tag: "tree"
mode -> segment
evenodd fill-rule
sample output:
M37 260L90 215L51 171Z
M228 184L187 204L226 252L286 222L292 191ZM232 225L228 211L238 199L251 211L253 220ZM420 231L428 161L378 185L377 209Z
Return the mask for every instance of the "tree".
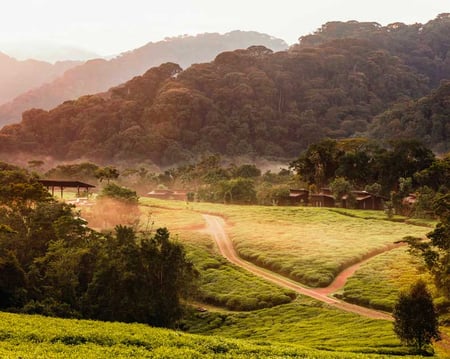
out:
M143 322L160 326L174 326L183 313L183 300L193 289L197 272L188 258L182 244L171 240L167 229L157 229L155 235L148 233L140 234L131 227L118 225L113 233L102 234L89 228L86 221L67 204L56 201L49 196L47 191L35 178L24 171L0 162L0 310L40 314L64 317L77 317L130 322ZM124 212L135 220L139 218L136 192L111 184L105 186L106 195L127 206ZM117 215L118 207L113 205L111 212ZM106 215L104 207L99 213ZM132 208L138 210L134 214Z
M331 190L336 199L340 202L343 207L353 208L356 202L354 197L352 193L352 187L349 181L342 177L336 177L330 184Z
M432 297L423 281L418 281L406 292L400 293L399 297L393 311L394 321L394 331L400 339L408 345L416 347L419 351L423 350L424 345L430 344L432 340L440 340L440 335L438 325L438 316L433 303Z
M117 179L119 176L119 172L116 168L111 166L106 166L108 167L100 168L95 171L95 175L100 181L101 182L105 179L106 179L108 184L109 184L111 179Z
M335 176L335 173L339 165L339 159L344 153L338 149L336 140L325 139L317 143L312 144L298 159L290 163L290 168L297 172L305 181L316 184L319 188L326 184L329 180Z
M105 186L98 198L112 198L126 203L133 204L137 205L139 199L136 192L127 188L119 186L113 183L110 183Z
M245 178L253 178L260 177L261 175L261 170L257 168L254 164L245 164L233 169L232 172L233 177L238 178L238 177Z
M256 202L256 193L253 181L249 179L243 178L237 178L229 180L219 182L219 197L223 199L224 203L231 203L248 204Z
M125 226L116 226L115 235L107 237L101 245L95 266L93 276L86 293L85 307L88 317L111 321L142 322L157 326L174 326L176 322L181 316L183 307L181 299L186 298L193 287L198 274L193 265L188 259L183 246L179 243L170 239L170 234L166 228L159 228L153 236L145 235L139 238L133 228Z
M433 206L434 213L438 216L440 221L432 232L428 233L427 236L431 241L427 242L421 241L420 238L407 238L406 240L410 246L412 253L421 256L427 268L433 276L436 286L447 299L450 298L450 213L450 194L438 195Z
M434 162L430 166L423 170L414 174L414 178L417 183L422 186L427 186L431 188L436 191L443 189L450 183L450 152L442 158L435 158Z
M394 188L398 182L400 178L413 178L414 174L427 168L433 163L435 157L432 151L426 147L420 142L416 140L398 140L390 142L392 149L381 153L377 156L378 175L381 180L383 188Z

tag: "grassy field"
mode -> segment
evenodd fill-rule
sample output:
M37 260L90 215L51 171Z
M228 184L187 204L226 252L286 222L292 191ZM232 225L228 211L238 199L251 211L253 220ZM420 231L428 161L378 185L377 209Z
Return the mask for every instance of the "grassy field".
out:
M219 313L215 312L195 313L185 323L187 329L192 333L220 335L232 338L251 339L258 342L273 341L289 343L299 343L319 350L338 351L344 351L354 353L374 353L387 355L406 355L410 352L408 348L403 347L393 332L391 322L365 318L338 310L311 299L300 297L295 302L277 307L250 312L232 313Z
M359 304L365 306L388 311L392 311L394 305L400 291L408 288L414 282L421 277L429 281L421 271L419 271L420 264L418 259L410 255L407 251L407 247L401 247L379 255L373 258L368 262L362 265L359 269L347 282L342 293L342 298L347 301Z
M49 318L38 316L20 315L0 312L0 358L21 359L81 358L85 359L94 358L211 358L322 358L327 359L336 358L381 358L387 356L342 352L338 350L328 351L315 350L298 344L282 344L266 340L248 341L211 336L192 335L165 329L158 329L139 324L108 323L92 321ZM302 343L302 339L299 335L296 343Z
M395 218L395 222L387 220L384 213L376 211L349 211L355 213L340 213L333 210L309 208L264 207L250 206L229 206L198 203L190 204L174 201L143 200L158 215L161 220L170 222L174 209L183 219L175 219L175 223L183 223L179 228L189 228L189 216L193 217L194 229L198 226L199 213L209 213L223 216L230 225L227 229L238 245L239 231L246 230L243 236L252 239L258 249L265 238L269 239L267 250L278 254L281 263L290 250L289 242L296 242L298 232L309 226L308 235L316 239L315 243L323 244L316 256L324 254L336 258L336 248L328 247L330 235L324 233L342 237L350 242L354 248L349 248L348 243L335 238L337 245L345 246L345 250L356 253L353 260L359 260L374 243L383 246L401 239L406 235L425 235L431 228L405 224L403 218ZM290 343L300 340L309 346L319 349L359 352L382 353L388 356L405 354L409 351L403 347L393 333L391 323L360 318L354 315L323 307L319 302L299 297L296 302L267 309L244 313L194 312L189 320L184 323L186 329L195 333L224 335L230 337L283 341ZM390 291L389 302L393 301L400 288L414 280L415 264L409 262L410 256L401 249L396 249L392 255L387 254L374 258L379 261L383 258L381 266L386 265L386 261L390 261L391 265L389 271L390 281L388 287L384 287L380 279L375 276L374 281L370 281L370 273L361 279L366 282L359 284L366 289L365 295L374 303L382 303L385 292ZM221 272L226 275L214 291L216 297L220 297L220 291L226 293L233 288L234 280L228 282L226 273ZM255 298L255 293L246 293L247 289L244 285L238 290L249 298ZM216 260L209 244L206 262ZM309 267L313 272L318 268L317 263L309 262ZM191 245L198 248L199 241L191 236ZM287 246L280 251L280 237L274 233L281 233L281 244ZM379 287L387 291L376 294ZM232 286L221 288L226 281ZM302 253L301 257L308 259L307 253ZM217 277L217 273L211 273L211 279ZM308 250L312 249L314 242L310 242ZM387 268L376 268L381 273ZM339 250L337 255L343 254L344 249ZM401 274L405 269L408 275ZM394 261L399 256L403 259Z
M268 308L250 311L227 312L216 309L203 312L192 309L191 314L179 327L192 333L206 336L194 336L136 325L82 321L67 321L37 317L14 316L0 319L0 357L20 358L84 357L111 357L206 358L210 357L245 358L282 358L295 357L318 358L390 358L394 356L412 357L408 348L403 347L392 331L392 322L368 319L334 309L314 300L300 296L292 302L290 293L265 282L226 262L216 252L215 245L210 236L202 231L204 224L201 212L222 215L230 225L227 229L238 247L244 241L243 250L249 249L264 255L273 254L273 265L293 262L298 270L310 269L311 273L326 268L326 263L333 263L338 267L361 258L367 253L408 235L422 235L428 232L429 228L408 225L404 223L386 221L384 217L368 218L380 214L362 213L358 216L333 212L325 209L214 205L201 203L187 204L183 202L142 199L142 223L147 223L147 229L165 226L187 246L188 254L202 273L200 299L216 305L236 309ZM367 294L362 298L378 299L369 291L378 290L368 279L371 275L370 271L362 275L362 288L367 287ZM404 279L394 278L392 288L400 288ZM289 298L290 303L278 305L277 296ZM313 253L312 260L307 264L308 250ZM392 267L388 272L393 276L398 271ZM381 267L393 259L382 259ZM297 255L302 266L291 259ZM333 274L336 269L331 265L327 270ZM395 250L398 256L406 255ZM450 357L444 353L438 357ZM267 291L269 297L263 295Z
M158 207L185 209L189 211L207 212L224 216L230 225L227 231L241 257L261 266L311 286L327 286L342 269L361 260L372 253L377 252L408 235L423 237L431 228L384 220L380 211L362 211L363 217L351 216L332 210L317 208L295 207L232 206L228 205L198 203L188 204L176 201L162 201L150 199L143 199L144 203Z
M296 296L293 291L283 289L263 280L228 262L215 251L215 244L210 235L201 231L205 223L200 213L192 211L188 208L181 208L177 210L161 207L150 207L142 206L142 222L147 223L154 228L167 225L173 235L186 245L188 256L194 263L200 274L199 290L194 299L198 301L222 307L231 310L252 310L270 307L291 302Z

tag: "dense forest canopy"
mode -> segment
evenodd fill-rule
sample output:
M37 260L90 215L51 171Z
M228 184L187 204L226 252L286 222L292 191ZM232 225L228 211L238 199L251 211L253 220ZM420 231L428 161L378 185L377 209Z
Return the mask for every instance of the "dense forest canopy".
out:
M183 71L177 64L167 63L151 69L144 74L103 94L83 97L75 101L68 101L49 111L35 109L24 112L22 123L4 127L0 132L0 152L9 158L14 154L28 154L33 153L33 157L51 156L58 160L88 159L101 163L127 161L138 162L149 161L161 166L191 162L204 154L217 153L231 157L243 155L279 159L294 158L311 144L325 137L338 139L370 134L381 138L376 125L386 122L398 106L428 94L434 83L446 78L446 51L450 29L450 18L444 14L417 30L417 25L391 25L385 28L373 23L327 23L317 34L302 38L301 44L282 52L274 52L262 46L253 46L247 49L221 53L210 63L196 64ZM444 110L435 109L434 102L439 98L430 96L428 106L432 111L415 120L416 125L385 132L383 139L416 138L424 139L436 151L446 151L447 126ZM368 34L353 38L355 33ZM435 126L429 126L430 115ZM407 62L414 58L416 65ZM440 91L445 92L445 84Z
M375 22L365 22L349 21L345 22L335 21L326 23L313 34L304 36L299 39L299 44L293 47L312 47L337 39L349 38L364 39L369 41L376 46L384 49L401 58L404 63L429 78L431 86L436 87L443 78L450 79L450 43L449 39L450 25L450 13L444 13L439 15L434 19L423 25L418 23L410 25L398 22L383 26Z
M369 135L374 138L382 140L393 138L420 138L423 143L432 148L438 153L447 153L450 149L450 81L443 81L441 85L429 95L419 99L400 102L386 111L376 117L372 123L369 130Z

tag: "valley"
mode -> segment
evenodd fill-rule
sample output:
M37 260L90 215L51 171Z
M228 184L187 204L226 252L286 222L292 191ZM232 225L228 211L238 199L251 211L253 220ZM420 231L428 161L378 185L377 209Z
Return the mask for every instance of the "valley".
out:
M262 22L292 32L312 4L291 4L292 12L280 4L242 2L237 10L232 1L221 3L180 2L164 14L163 3L119 7L120 34L110 22L103 48L124 48L118 42L137 44L142 38L154 39L159 26L189 19L189 32L197 28L196 13L221 12L228 28L222 31L170 36L108 58L50 63L30 59L17 61L0 48L0 358L325 358L450 358L450 41L450 13L442 12L427 21L381 23L363 20L328 20L313 32L302 34L291 46L278 37L257 31L233 30L234 20L245 19L245 29L267 9L271 15ZM93 39L101 34L99 16L95 11L118 10L112 2L100 6L102 0L83 6L83 0L58 15L67 22L81 10L83 21L71 26L81 33L85 27ZM13 21L38 33L48 9L42 5L29 12L34 16ZM69 36L60 26L45 35ZM272 14L282 8L284 13L276 22ZM319 12L337 11L321 4ZM396 9L405 16L409 6ZM390 2L387 14L398 5Z

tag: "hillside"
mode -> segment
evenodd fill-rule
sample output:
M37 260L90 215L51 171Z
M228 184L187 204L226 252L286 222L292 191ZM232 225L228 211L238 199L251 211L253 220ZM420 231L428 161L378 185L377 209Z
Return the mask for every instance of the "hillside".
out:
M439 14L435 19L423 24L418 23L409 25L398 22L383 26L375 22L363 22L351 21L345 22L335 21L326 23L313 34L300 37L299 42L295 47L313 47L333 40L347 38L365 39L380 48L387 50L392 54L399 57L409 66L428 78L432 87L437 87L441 79L450 79L450 13Z
M16 98L0 107L0 126L10 123L19 122L23 111L33 108L49 109L67 100L75 99L83 95L92 94L105 91L130 79L135 76L140 75L150 68L166 62L175 62L184 68L196 63L211 61L220 52L242 48L246 48L252 45L263 45L276 51L286 49L288 45L283 41L261 33L246 31L235 31L224 34L210 33L193 36L183 36L167 39L157 42L151 42L140 48L124 53L113 59L109 60L97 59L89 61L68 71L53 81L45 85L37 84L42 86L30 90L31 86L24 86L20 92L15 93Z
M12 57L0 52L0 104L3 104L11 100L20 94L33 88L41 86L45 83L52 81L62 74L67 70L80 64L80 61L63 61L53 64L43 61L31 60L19 61Z
M357 354L345 352L311 349L298 344L272 343L266 340L258 342L225 338L218 336L195 335L162 329L153 328L140 324L109 323L81 320L58 319L35 316L0 313L0 331L2 335L0 346L0 356L10 358L140 358L284 358L289 357L332 358L381 358L386 356L373 354Z
M68 101L50 111L36 110L25 112L21 124L4 127L1 131L0 151L11 158L17 153L32 153L32 157L51 156L58 160L87 159L102 163L106 162L150 160L159 165L169 165L189 160L206 152L219 153L229 156L249 155L280 158L296 156L311 143L323 137L341 138L364 132L374 116L387 109L389 105L405 98L416 98L424 95L428 89L421 76L407 67L397 58L363 40L339 40L313 48L295 49L288 52L274 52L264 47L258 46L247 49L221 53L213 62L194 65L183 72L177 64L169 63L151 69L143 75L100 95L83 97L75 101Z
M385 112L375 118L370 128L369 133L371 137L382 140L406 138L420 138L424 144L428 146L438 153L445 153L450 151L450 81L446 81L429 95L419 99L399 103Z

